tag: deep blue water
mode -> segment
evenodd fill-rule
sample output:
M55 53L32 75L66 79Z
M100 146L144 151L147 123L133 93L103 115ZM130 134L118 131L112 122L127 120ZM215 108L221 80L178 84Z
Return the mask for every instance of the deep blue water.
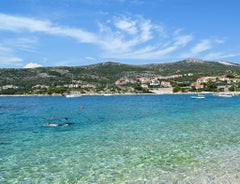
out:
M189 95L133 95L131 96L85 96L78 98L68 99L64 97L0 97L0 183L128 183L171 183L178 182L201 183L201 181L214 181L218 178L226 176L234 183L239 181L240 173L240 160L239 156L240 150L240 97L222 98L209 95L204 99L191 99ZM43 126L47 123L61 124L66 123L74 123L70 126L50 127ZM50 118L55 115L54 121Z

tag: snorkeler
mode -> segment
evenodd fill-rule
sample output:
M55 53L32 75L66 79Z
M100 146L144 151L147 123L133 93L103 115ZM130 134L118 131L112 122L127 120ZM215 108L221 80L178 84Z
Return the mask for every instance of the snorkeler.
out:
M63 120L64 123L48 123L43 126L55 127L59 127L64 126L62 127L70 126L74 123L65 122L69 119L66 117L64 117ZM52 115L51 120L55 120L55 116L53 116Z
M56 127L61 127L62 126L63 127L70 126L74 123L66 123L62 124L52 123L48 123L43 126Z
M74 123L67 123L63 124L60 124L60 126L65 126L63 127L67 126L70 126Z
M48 123L44 125L46 126L55 127L59 126L59 124L53 123Z

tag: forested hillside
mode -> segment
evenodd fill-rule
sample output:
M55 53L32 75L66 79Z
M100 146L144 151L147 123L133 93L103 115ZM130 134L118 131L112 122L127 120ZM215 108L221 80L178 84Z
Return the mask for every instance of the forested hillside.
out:
M238 76L240 73L240 65L238 64L222 62L216 62L204 61L196 59L189 59L177 62L160 64L138 65L130 65L112 62L108 62L85 66L69 67L64 66L58 67L44 67L29 69L0 69L0 86L10 85L17 86L19 91L31 91L32 88L37 85L45 85L51 88L62 87L69 88L69 86L73 80L85 85L89 84L93 85L97 88L102 88L108 86L114 86L116 81L120 79L126 78L130 80L134 80L140 77L146 77L150 78L162 76L167 76L179 74L184 75L188 73L193 73L192 77L187 79L189 83L196 80L196 78L203 76L230 75ZM179 79L184 81L184 78Z

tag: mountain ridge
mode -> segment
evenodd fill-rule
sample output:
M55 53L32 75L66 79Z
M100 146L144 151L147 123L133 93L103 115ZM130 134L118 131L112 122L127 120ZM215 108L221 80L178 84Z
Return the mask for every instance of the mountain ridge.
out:
M115 86L115 82L118 80L128 79L129 81L134 80L137 78L151 78L163 76L178 75L184 76L187 74L192 73L191 77L181 79L188 83L193 82L199 77L206 76L217 76L230 74L235 76L240 75L240 65L235 63L227 62L206 61L193 58L183 60L169 63L158 63L143 65L137 65L125 64L117 62L108 61L90 65L82 66L68 66L48 67L13 69L0 69L0 86L11 85L17 86L22 89L28 89L30 92L35 85L46 85L55 88L67 86L72 83L72 78L77 83L83 86L89 85L98 88L104 88L107 86ZM176 81L172 81L172 83L176 83Z

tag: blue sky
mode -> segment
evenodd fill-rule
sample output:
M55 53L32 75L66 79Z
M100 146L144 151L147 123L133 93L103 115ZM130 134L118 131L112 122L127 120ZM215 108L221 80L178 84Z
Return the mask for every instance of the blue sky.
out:
M0 68L18 68L40 66L78 66L91 64L108 61L112 61L130 64L138 64L163 63L182 60L188 58L196 58L213 61L227 61L240 63L240 38L239 33L240 1L236 0L12 0L4 1L0 1Z

